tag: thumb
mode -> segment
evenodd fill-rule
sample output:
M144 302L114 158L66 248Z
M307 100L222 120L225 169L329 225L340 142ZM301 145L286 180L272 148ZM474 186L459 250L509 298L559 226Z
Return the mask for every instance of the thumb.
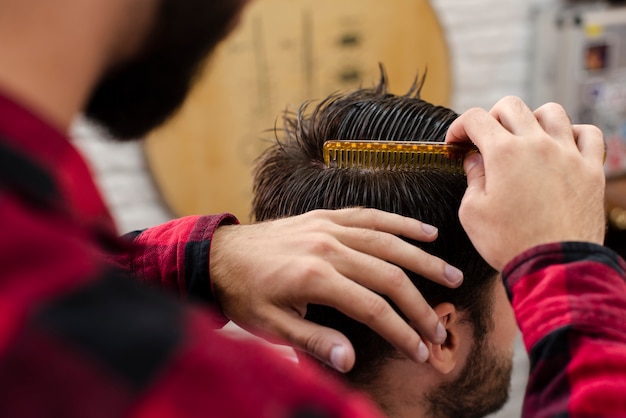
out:
M476 151L467 155L464 159L464 169L467 175L468 193L473 193L477 192L481 193L484 192L485 186L485 176L484 161L482 155Z
M355 356L354 349L350 342L343 334L336 330L319 325L306 320L296 315L281 315L280 322L276 322L281 325L277 332L284 336L289 344L296 348L304 351L338 371L344 373L348 372L353 367L355 360Z

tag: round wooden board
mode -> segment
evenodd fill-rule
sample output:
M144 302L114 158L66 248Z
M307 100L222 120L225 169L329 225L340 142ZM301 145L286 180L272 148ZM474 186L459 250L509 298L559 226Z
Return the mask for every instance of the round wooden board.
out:
M451 79L448 50L442 29L428 0L257 0L248 7L237 30L216 50L180 112L162 127L150 134L145 143L145 152L150 170L165 201L176 215L232 212L245 224L248 220L251 198L251 172L254 160L274 137L271 131L286 109L295 110L303 101L321 99L334 92L375 85L379 78L379 63L383 64L389 77L391 92L405 93L418 75L427 70L428 74L422 97L436 104L448 105L451 87Z

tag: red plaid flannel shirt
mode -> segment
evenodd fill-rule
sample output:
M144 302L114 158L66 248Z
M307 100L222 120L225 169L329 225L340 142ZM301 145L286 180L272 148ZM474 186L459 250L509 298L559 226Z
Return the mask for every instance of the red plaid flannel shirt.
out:
M345 388L309 364L300 367L266 348L249 342L233 341L214 332L225 321L210 312L207 305L183 304L161 292L136 283L107 262L112 254L142 279L170 289L184 297L211 300L208 272L208 252L212 231L222 222L235 222L229 215L185 218L135 235L135 246L117 238L113 223L96 189L87 166L66 137L6 97L0 98L0 417L59 417L68 418L151 417L380 417L370 400Z
M541 246L527 251L508 264L503 274L530 359L530 374L522 416L535 418L548 417L626 417L626 263L614 253L606 248L586 243L562 243Z

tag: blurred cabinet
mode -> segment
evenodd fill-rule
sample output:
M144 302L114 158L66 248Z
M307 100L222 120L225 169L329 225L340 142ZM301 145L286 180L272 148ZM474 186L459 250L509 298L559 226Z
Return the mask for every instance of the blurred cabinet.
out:
M626 7L623 1L601 2L586 2L578 1L555 6L539 7L533 17L534 29L532 72L531 81L533 104L537 106L549 101L555 101L563 104L574 123L591 123L601 128L604 134L607 147L607 157L605 165L605 173L607 177L606 202L608 226L605 244L624 257L626 253Z
M605 169L608 179L626 175L626 6L612 4L608 2L575 2L575 4L537 8L534 21L533 57L531 82L533 102L536 106L549 101L555 101L564 105L574 123L591 123L601 127L607 143L607 158Z

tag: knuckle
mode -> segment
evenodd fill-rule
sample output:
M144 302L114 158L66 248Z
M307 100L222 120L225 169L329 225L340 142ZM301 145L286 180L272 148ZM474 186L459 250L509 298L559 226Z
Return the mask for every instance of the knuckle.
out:
M306 260L300 263L299 263L297 272L300 277L302 282L301 285L305 286L311 282L315 282L321 278L325 277L323 265L319 263L319 260Z
M565 109L559 104L555 102L548 102L544 104L539 108L546 110L550 112L556 112L566 114Z
M552 118L556 118L566 120L571 123L571 119L563 106L555 102L548 102L541 106L535 113L538 115L548 115Z
M594 125L587 125L588 130L589 130L591 135L598 137L601 139L603 139L603 132L598 126Z
M392 290L400 289L404 288L407 283L408 279L406 275L402 269L396 266L389 265L388 269L385 275L386 280L387 288Z
M525 103L521 98L517 96L510 95L504 97L499 101L497 103L492 110L496 110L498 111L508 109L518 112L525 112L530 111Z
M504 101L511 104L512 105L525 105L523 100L518 96L512 95L508 95L503 98L503 102Z
M323 216L326 211L327 210L321 209L316 209L305 213L304 216L312 217L313 218L317 218Z
M325 348L326 340L324 334L321 330L317 330L307 335L293 335L293 340L298 346L302 348L310 354L311 354L318 358L321 358Z
M372 226L376 227L381 215L381 212L375 209L371 208L360 208L356 210L360 210L363 213L366 223Z
M458 123L469 124L477 123L477 121L483 121L489 115L485 109L477 107L473 107L465 111L458 119Z
M485 112L486 111L482 108L478 107L472 107L464 112L465 115L471 116L479 114L484 114Z
M602 143L604 143L604 133L599 127L595 125L588 124L586 125L579 125L580 132L579 136L584 135L590 138L593 138L597 140Z
M498 101L494 107L496 108L503 107L513 107L517 108L522 105L523 105L524 102L522 101L520 97L513 95L508 95L503 97Z
M310 212L306 212L303 216L307 217L307 223L313 227L317 228L326 223L328 219L328 212L323 210L315 210Z
M477 207L473 199L468 199L463 200L459 209L459 213L458 214L461 225L465 227L469 220L476 212ZM471 226L471 221L470 224Z
M371 240L374 241L383 248L392 248L398 238L392 234L375 231L372 231L368 234L371 236Z
M315 254L322 255L324 256L336 252L335 246L335 242L329 239L326 235L322 234L318 234L316 237L309 242L309 249L310 253Z
M379 295L372 294L365 302L366 304L367 310L365 314L365 320L368 324L379 321L383 316L385 316L389 309L391 309L387 302Z
M316 209L311 211L303 213L302 217L306 218L306 223L308 227L314 230L324 230L328 224L333 222L332 218L334 214L333 211L325 209Z

